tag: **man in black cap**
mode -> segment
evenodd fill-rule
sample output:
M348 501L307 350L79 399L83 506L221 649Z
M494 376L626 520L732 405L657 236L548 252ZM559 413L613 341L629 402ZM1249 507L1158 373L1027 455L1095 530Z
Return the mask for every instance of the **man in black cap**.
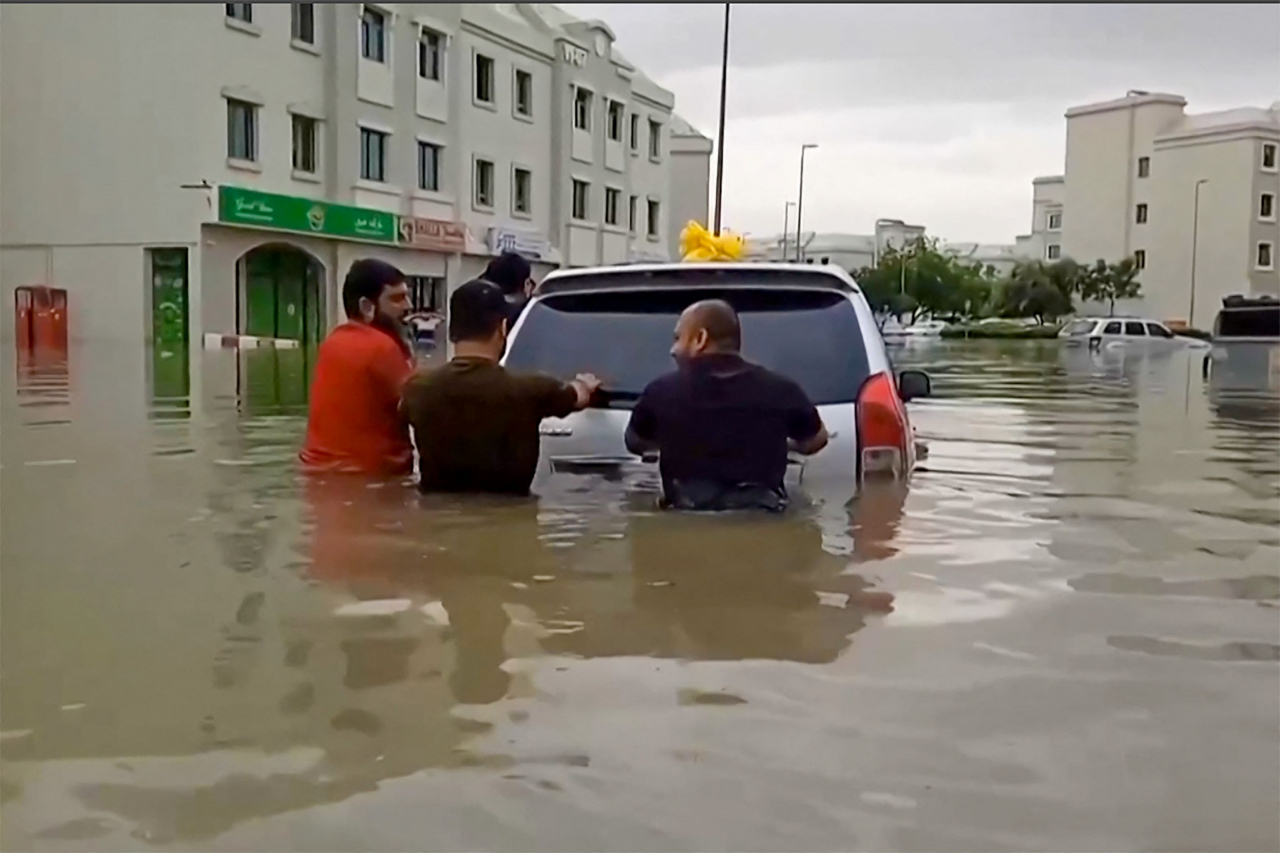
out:
M539 425L545 417L564 417L587 406L601 381L586 373L567 383L548 376L509 374L499 363L505 349L509 325L508 304L500 288L486 280L474 280L459 287L449 301L449 335L456 356L445 365L414 374L404 388L403 407L414 433L419 455L419 488L425 492L483 492L526 496L535 474L540 450Z

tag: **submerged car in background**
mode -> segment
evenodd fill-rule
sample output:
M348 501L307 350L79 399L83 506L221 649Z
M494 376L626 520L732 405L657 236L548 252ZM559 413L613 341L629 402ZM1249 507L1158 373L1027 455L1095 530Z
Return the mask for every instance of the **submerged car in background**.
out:
M1187 346L1204 348L1208 345L1196 339L1178 335L1164 323L1147 318L1131 317L1085 317L1075 319L1062 328L1059 337L1069 346L1086 346L1091 349L1139 346L1155 349L1170 349Z
M626 451L624 435L632 407L650 381L675 367L670 352L674 327L681 312L696 301L713 298L728 301L738 312L742 327L744 356L798 382L818 408L832 438L827 448L812 457L793 456L788 470L787 487L823 501L848 502L866 477L907 478L916 462L916 445L904 402L931 394L929 376L916 370L894 375L871 310L851 277L838 267L748 263L679 263L621 266L555 271L544 279L511 334L504 365L516 371L537 371L568 379L581 372L595 372L605 384L592 408L564 418L543 421L541 458L535 484L554 473L597 473L617 478L643 462Z
M1222 309L1215 318L1211 352L1206 355L1203 366L1212 391L1280 391L1280 301L1268 296L1250 298L1238 295L1224 298Z

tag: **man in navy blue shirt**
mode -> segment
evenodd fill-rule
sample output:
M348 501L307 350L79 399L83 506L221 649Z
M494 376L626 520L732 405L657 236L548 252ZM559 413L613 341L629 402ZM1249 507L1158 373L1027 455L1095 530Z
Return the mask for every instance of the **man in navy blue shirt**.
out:
M680 316L671 353L679 369L654 380L646 387L634 409L625 435L628 449L639 456L657 449L666 506L680 509L711 510L754 508L781 511L787 504L783 482L789 449L809 456L825 447L829 436L815 406L796 382L741 358L741 328L735 311L724 301L710 300L691 305Z

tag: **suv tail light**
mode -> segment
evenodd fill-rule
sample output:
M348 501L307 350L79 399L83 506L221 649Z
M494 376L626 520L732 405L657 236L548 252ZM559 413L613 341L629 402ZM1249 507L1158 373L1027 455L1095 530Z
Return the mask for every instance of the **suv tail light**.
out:
M911 440L905 410L892 375L888 373L878 373L866 379L858 395L857 404L858 436L860 443L862 477L887 477L901 480L906 474L908 448L907 443Z

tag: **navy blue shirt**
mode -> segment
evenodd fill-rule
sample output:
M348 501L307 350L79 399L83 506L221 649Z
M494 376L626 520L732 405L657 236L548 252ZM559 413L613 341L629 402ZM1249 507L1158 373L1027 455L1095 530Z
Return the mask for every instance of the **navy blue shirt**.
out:
M678 370L659 377L648 384L632 412L629 428L639 438L659 444L660 468L665 493L672 495L672 482L705 482L724 488L759 485L782 493L787 462L789 438L800 443L813 438L823 427L818 411L798 383L733 354L717 354L695 358Z

